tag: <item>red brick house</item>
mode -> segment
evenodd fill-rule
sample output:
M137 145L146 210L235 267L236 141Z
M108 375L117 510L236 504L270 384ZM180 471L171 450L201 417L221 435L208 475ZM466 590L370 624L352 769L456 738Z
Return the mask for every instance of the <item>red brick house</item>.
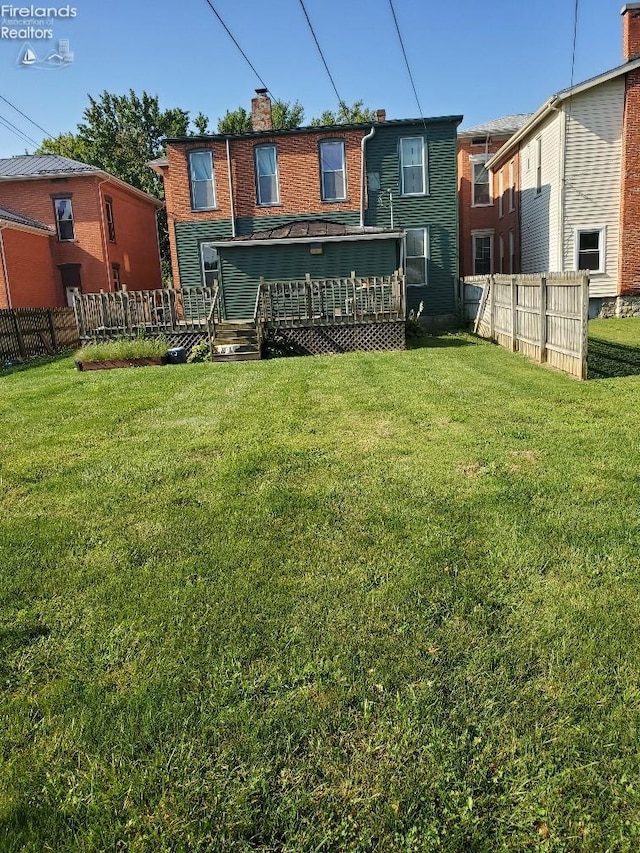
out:
M528 113L507 116L458 132L458 182L460 249L460 273L461 277L493 273L514 273L519 271L519 226L518 207L519 203L518 182L519 167L517 151L494 175L486 170L486 163L523 124L529 118Z
M95 167L54 154L19 156L0 160L0 307L53 307L68 304L70 290L76 287L85 292L116 291L124 287L135 290L160 288L162 283L156 217L162 202Z

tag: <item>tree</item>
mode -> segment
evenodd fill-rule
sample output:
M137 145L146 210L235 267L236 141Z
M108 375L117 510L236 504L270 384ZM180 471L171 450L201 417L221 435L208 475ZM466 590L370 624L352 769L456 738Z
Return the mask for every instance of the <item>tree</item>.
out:
M304 119L304 108L297 100L292 103L277 100L272 103L272 119L273 129L279 130L284 129L293 129L299 127ZM218 134L237 134L252 132L252 124L251 115L242 107L238 107L235 111L227 111L218 122Z
M93 165L110 173L135 187L164 200L163 180L145 164L164 155L164 137L186 136L189 131L189 113L179 108L161 110L158 98L143 91L139 97L132 89L127 95L116 95L105 91L97 98L89 97L89 106L84 110L83 120L77 127L77 133L66 133L44 141L36 153L55 153ZM166 213L163 208L158 214L159 235L164 276L168 275L170 268ZM200 112L193 123L204 133L208 124L208 118Z
M193 121L193 123L197 131L202 135L206 134L208 129L209 119L200 111Z
M337 112L325 111L318 117L311 120L311 126L320 126L344 124L352 124L374 122L376 116L375 111L364 107L363 99L355 102L350 106L343 101L341 101Z

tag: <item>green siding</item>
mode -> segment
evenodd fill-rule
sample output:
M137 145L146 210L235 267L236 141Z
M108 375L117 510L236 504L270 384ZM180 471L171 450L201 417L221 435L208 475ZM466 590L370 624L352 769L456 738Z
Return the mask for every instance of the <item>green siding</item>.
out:
M391 125L377 125L375 135L366 145L366 173L378 173L380 177L380 192L370 192L365 221L367 225L386 227L391 225L389 189L393 196L394 226L405 228L429 228L430 258L428 265L428 283L426 287L407 287L408 308L415 308L424 299L426 315L450 314L455 312L454 280L457 274L458 263L457 164L456 160L457 138L455 121L448 120L439 123L429 122L426 127L421 123L398 127ZM427 146L429 195L417 197L401 197L400 189L399 139L407 136L423 136Z
M358 276L391 275L398 266L398 241L395 239L322 243L323 255L310 255L310 244L293 244L219 249L221 265L223 304L226 319L244 319L253 316L258 284L261 276L270 281L302 280L308 272L312 278L327 278L348 277L354 269Z
M226 220L205 221L182 223L176 223L175 232L180 284L182 288L204 285L202 273L199 243L213 241L231 236L231 220Z

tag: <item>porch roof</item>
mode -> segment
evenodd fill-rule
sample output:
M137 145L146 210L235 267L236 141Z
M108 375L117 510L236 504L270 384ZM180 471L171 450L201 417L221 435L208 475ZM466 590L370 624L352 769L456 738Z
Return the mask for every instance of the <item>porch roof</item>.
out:
M33 218L5 207L0 207L0 226L11 227L43 234L47 236L55 234L55 230L49 226Z
M387 239L398 239L404 236L405 232L401 229L366 226L355 226L322 219L320 220L303 220L246 235L240 235L228 238L221 238L212 244L218 247L232 247L237 246L278 244L356 240Z

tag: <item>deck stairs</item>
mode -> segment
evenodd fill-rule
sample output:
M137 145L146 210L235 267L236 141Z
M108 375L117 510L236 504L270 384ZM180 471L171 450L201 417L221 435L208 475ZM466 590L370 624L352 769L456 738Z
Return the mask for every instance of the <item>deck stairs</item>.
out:
M261 345L259 333L256 322L252 320L242 320L236 321L225 320L216 322L214 331L212 362L224 362L257 360L261 358Z

